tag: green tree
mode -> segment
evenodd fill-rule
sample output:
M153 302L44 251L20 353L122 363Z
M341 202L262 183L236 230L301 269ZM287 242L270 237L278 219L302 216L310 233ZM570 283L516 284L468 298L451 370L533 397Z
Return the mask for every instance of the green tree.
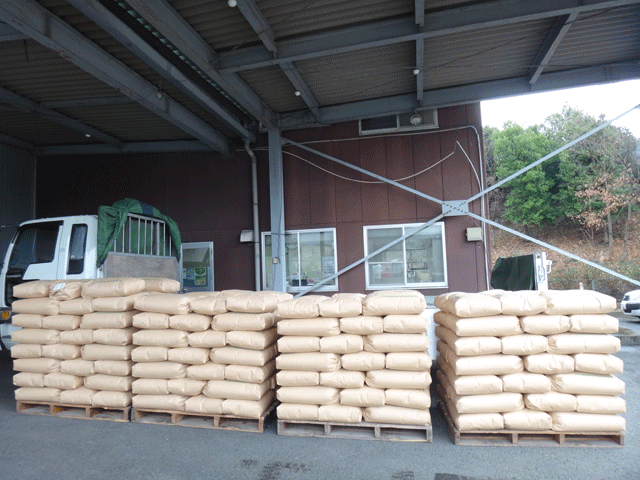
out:
M557 219L559 214L558 208L553 200L554 182L549 177L542 165L539 165L512 179L502 187L506 190L507 194L505 205L505 218L514 222L522 224L526 229L531 225L536 226L551 223ZM492 132L493 153L498 181L502 180L537 160L553 150L554 142L540 132L538 127L530 127L526 129L512 122L507 122L502 130Z

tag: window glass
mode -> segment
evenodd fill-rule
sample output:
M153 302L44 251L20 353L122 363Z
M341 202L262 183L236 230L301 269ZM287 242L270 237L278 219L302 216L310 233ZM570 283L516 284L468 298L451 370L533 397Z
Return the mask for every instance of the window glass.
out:
M26 269L30 264L49 263L53 261L55 257L55 251L60 222L52 222L33 225L28 225L20 229L10 259L10 267L15 268Z
M337 268L335 242L335 229L324 229L322 230L302 230L285 232L285 261L287 289L293 291L299 291L313 285L317 282L335 274ZM270 233L263 233L263 283L266 289L273 288L272 274L273 270L272 257L272 239ZM336 290L337 283L335 278L318 288L318 290Z
M373 253L380 248L408 234L414 234L395 245L374 256L366 262L367 284L368 289L384 287L406 287L418 288L441 287L446 286L446 266L444 242L444 224L437 223L420 231L421 224L378 227L365 227L365 239L367 254Z
M81 274L84 270L84 256L86 245L86 239L88 228L86 224L73 225L72 229L69 248L69 261L67 271L68 274Z

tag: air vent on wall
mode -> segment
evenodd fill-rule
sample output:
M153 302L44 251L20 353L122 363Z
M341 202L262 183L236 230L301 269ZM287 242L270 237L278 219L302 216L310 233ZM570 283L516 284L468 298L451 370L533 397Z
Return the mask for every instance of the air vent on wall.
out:
M438 128L437 109L423 110L412 112L365 119L360 119L359 122L360 135L374 134L401 131Z

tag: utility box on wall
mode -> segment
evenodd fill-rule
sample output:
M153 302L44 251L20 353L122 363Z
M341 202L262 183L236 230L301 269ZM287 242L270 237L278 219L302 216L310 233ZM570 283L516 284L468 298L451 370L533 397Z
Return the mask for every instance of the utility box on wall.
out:
M193 242L189 243L182 243L181 248L180 271L182 272L181 285L183 292L207 291L214 291L214 283L213 246L213 242Z

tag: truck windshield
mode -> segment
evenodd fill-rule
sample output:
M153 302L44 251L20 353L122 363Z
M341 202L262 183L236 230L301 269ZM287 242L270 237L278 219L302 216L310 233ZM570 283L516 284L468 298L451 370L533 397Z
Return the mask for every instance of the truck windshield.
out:
M16 268L24 271L30 264L49 263L54 260L58 233L61 222L47 222L43 223L26 225L21 228L18 233L11 256L9 264L10 269Z

